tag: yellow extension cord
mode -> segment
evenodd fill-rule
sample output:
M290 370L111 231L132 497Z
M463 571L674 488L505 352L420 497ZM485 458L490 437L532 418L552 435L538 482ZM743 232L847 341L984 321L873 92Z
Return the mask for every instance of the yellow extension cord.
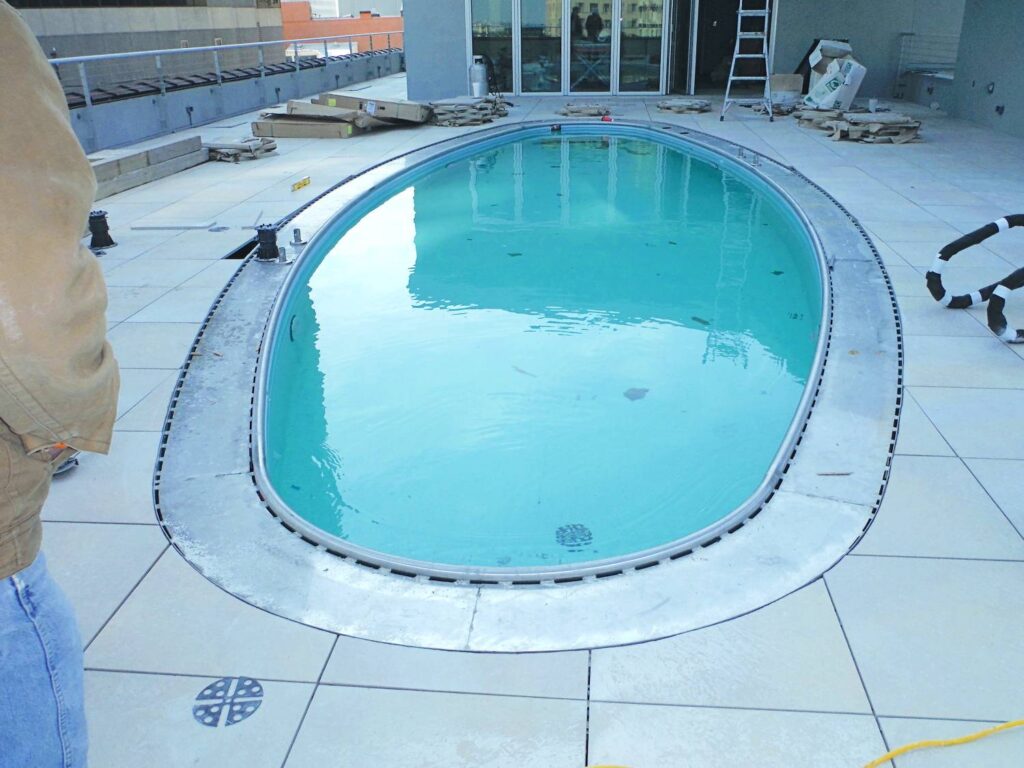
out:
M1024 726L1024 719L1009 722L957 738L941 740L926 740L912 743L893 750L865 765L864 768L878 768L893 759L910 752L926 748L955 746L976 741L1006 730ZM626 766L610 765L594 765L589 768L627 768Z

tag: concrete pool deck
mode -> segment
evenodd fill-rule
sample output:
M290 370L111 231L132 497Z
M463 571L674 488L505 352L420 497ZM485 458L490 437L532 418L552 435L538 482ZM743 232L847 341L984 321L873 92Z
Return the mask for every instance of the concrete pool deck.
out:
M765 609L724 624L653 643L605 650L523 655L459 654L380 645L305 627L248 606L209 583L168 547L152 513L151 480L166 404L182 362L209 306L240 263L219 260L251 235L250 224L280 218L348 174L397 153L471 129L425 128L372 134L349 141L280 140L277 155L238 165L212 163L102 201L119 246L101 258L109 282L111 338L123 369L123 388L111 457L85 456L79 469L56 481L45 511L45 544L51 568L76 607L85 644L93 766L543 765L859 767L888 748L919 739L957 736L1024 713L1024 369L1024 349L1003 346L984 326L984 310L944 311L926 293L923 274L940 245L995 218L1024 210L1024 141L925 111L924 141L900 147L834 143L783 118L772 123L739 111L720 124L716 112L694 117L658 113L652 99L607 100L617 117L675 122L726 138L792 165L821 185L862 221L882 254L901 304L906 346L906 398L889 487L875 524L858 547L823 578ZM956 257L945 279L954 290L973 289L1024 264L1024 233L1014 229ZM243 676L261 681L260 706L249 718L226 727L204 727L192 716L196 697L218 678ZM1024 762L1024 732L1009 732L973 745L900 757L898 768L965 765L1005 768ZM566 100L522 98L507 121L548 117ZM201 220L229 227L228 231L132 230L131 225ZM248 131L246 117L198 130L206 138L236 138ZM405 81L396 76L370 86L379 96L400 95ZM1020 325L1024 309L1015 296L1007 303L1010 323ZM313 183L295 193L289 185L308 174Z

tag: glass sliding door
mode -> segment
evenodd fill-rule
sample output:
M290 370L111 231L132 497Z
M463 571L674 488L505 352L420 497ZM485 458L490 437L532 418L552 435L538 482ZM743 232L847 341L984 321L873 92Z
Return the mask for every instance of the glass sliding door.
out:
M514 28L513 5L514 0L471 0L472 28L472 52L485 58L489 72L495 79L494 87L499 91L505 93L513 93L513 34Z
M521 0L520 22L521 30L521 92L528 93L562 92L562 58L563 0Z
M664 8L662 0L622 0L620 57L619 66L619 92L657 92L661 90L662 65L662 42L664 19Z
M571 7L569 30L570 39L569 66L569 91L574 93L585 92L610 92L612 88L613 29L614 25L613 0L607 0L575 2L568 0Z

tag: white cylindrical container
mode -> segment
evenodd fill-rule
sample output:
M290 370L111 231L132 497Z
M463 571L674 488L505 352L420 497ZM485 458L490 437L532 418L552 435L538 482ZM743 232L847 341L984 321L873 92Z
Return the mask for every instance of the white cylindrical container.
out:
M474 61L470 68L469 75L470 75L471 95L475 98L481 98L487 94L487 69L483 62L483 57L479 56L474 56Z

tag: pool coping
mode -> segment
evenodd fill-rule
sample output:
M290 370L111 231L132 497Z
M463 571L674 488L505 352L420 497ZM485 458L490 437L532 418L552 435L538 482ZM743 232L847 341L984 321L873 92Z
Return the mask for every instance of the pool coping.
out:
M455 650L532 651L601 647L656 639L726 620L768 604L811 582L841 559L864 536L884 493L896 437L902 394L902 336L896 300L877 251L855 219L821 189L794 170L736 144L675 124L618 120L633 127L674 132L703 147L744 163L772 184L778 182L801 215L808 217L826 256L833 302L828 313L831 332L823 349L833 352L810 395L815 414L803 423L795 440L800 449L785 470L785 484L772 490L764 504L771 514L754 514L687 556L639 563L601 575L570 576L571 584L535 578L514 589L467 578L418 575L328 550L305 533L272 517L256 485L249 450L254 424L256 362L273 303L291 267L248 259L218 298L197 337L171 401L153 488L158 517L171 543L196 569L227 591L274 614L343 634L394 643ZM290 222L308 232L318 230L358 196L385 179L381 166L413 162L411 155L434 154L494 136L526 130L552 121L536 121L471 132L423 147L361 173L362 184L339 184L299 211ZM563 124L598 124L592 120L562 120Z

